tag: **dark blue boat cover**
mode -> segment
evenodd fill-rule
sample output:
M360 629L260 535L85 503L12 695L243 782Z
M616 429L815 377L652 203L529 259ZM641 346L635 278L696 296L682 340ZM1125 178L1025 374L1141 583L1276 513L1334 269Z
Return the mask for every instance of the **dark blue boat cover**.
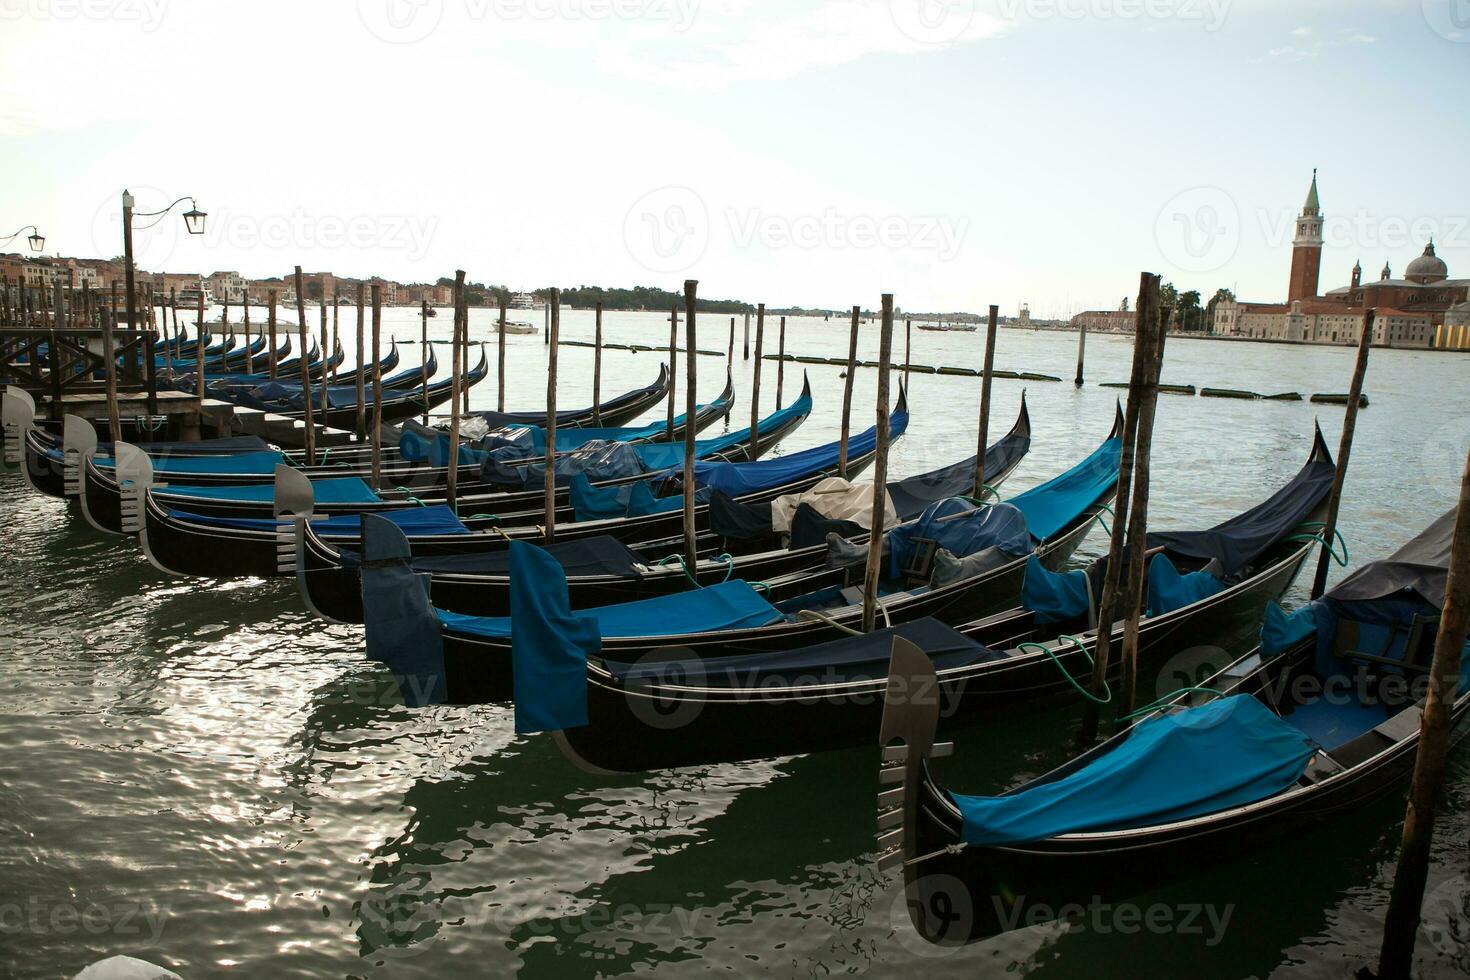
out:
M600 636L611 638L671 636L710 631L731 630L766 625L781 619L781 614L742 579L681 593L576 611L575 616L593 618L599 625ZM490 638L512 637L512 617L482 617L436 610L441 623L455 632ZM560 576L560 568L548 557Z
M888 533L888 578L897 580L911 564L920 540L929 540L956 557L964 557L994 547L1012 556L1024 555L1032 550L1032 540L1027 528L1026 518L1018 508L1008 503L979 507L963 498L954 497L930 505L917 520L897 527Z
M922 513L929 504L951 497L968 495L973 491L975 459L973 455L966 460L900 481L888 483L888 491L900 520L910 520ZM1009 433L986 450L985 473L993 475L1007 473L1029 452L1030 436Z
M703 460L695 463L695 479L699 486L720 490L733 497L780 487L805 477L835 470L840 456L840 441L779 457L739 463ZM876 446L876 426L849 438L849 457L859 457L873 452ZM906 410L897 410L890 415L890 439L900 438L906 430L909 417ZM681 469L673 467L660 475L666 479L678 479L682 473Z
M1335 473L1335 464L1326 460L1309 460L1291 481L1262 503L1208 530L1149 533L1147 539L1150 548L1162 545L1174 556L1203 560L1218 559L1226 577L1235 575L1250 565L1260 555L1307 518L1329 494Z
M592 442L569 454L558 453L554 462L555 482L557 486L570 486L573 477L581 476L590 481L605 482L625 479L641 475L645 471L634 446L616 442ZM546 467L544 463L507 464L491 452L480 457L480 478L484 483L497 488L515 491L544 487Z
M468 534L470 530L462 524L452 509L445 505L422 506L377 512L377 516L393 524L410 537L431 535ZM273 531L292 522L265 518L259 518L201 515L182 510L171 510L170 514L193 523L246 530ZM316 533L325 538L358 538L360 534L360 514L346 514L314 519L309 522Z
M616 538L604 535L589 538L558 542L542 549L558 563L567 577L613 576L625 579L635 579L642 576L643 558ZM414 571L436 573L473 573L481 575L509 575L512 563L510 549L498 551L416 556L410 564ZM357 552L343 549L340 553L344 568L358 565Z
M516 733L527 734L587 725L586 674L587 658L600 650L601 639L596 618L571 613L566 578L557 562L543 550L523 541L510 543L511 580L510 593L512 616L520 624L512 640L512 658Z
M366 513L361 518L364 554L368 557L360 575L368 658L386 665L393 673L406 704L411 707L442 703L447 699L442 634L429 600L430 576L414 573L409 567L410 547L402 532L391 521Z
M791 651L633 663L606 661L605 668L630 687L655 684L693 684L698 686L754 689L762 685L781 686L849 682L886 677L895 637L902 637L919 645L941 670L1003 657L933 618L927 617L867 634L845 637Z
M656 497L649 483L644 481L608 487L595 487L584 474L576 474L569 481L571 503L578 521L602 520L643 516L676 511L682 508L682 495L678 494L666 497ZM709 491L702 489L696 492L696 503L707 503Z
M962 839L973 845L994 846L1041 840L1064 834L1154 826L1206 815L1268 798L1294 786L1317 748L1311 740L1249 696L1236 696L1141 721L1118 746L1077 771L1051 781L1032 784L1000 797L952 796L963 817Z

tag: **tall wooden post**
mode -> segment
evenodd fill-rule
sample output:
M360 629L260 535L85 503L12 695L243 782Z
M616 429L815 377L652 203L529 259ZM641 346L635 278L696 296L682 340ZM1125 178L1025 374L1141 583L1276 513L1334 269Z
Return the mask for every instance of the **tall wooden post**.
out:
M251 346L252 341L249 296L247 291L242 306L245 334L246 353L245 364L245 374L253 373L254 358Z
M727 365L733 365L733 355L735 332L735 317L730 317L729 332L729 336L727 352Z
M331 366L333 362L334 351L330 343L328 333L328 318L325 291L320 300L320 341L323 354L323 363L320 381L321 395L320 407L324 423L328 415Z
M506 411L506 343L507 311L508 299L506 293L501 293L499 300L498 335L498 367L497 410L502 413Z
M202 425L202 405L205 393L206 377L205 365L206 351L204 320L205 316L205 306L202 288L198 294L197 309L196 364L196 390L200 405L199 409L200 415L199 424Z
M885 528L886 474L889 437L889 408L890 366L892 351L893 317L893 294L883 294L876 417L876 446L873 468L873 500L870 523L870 535L864 582L862 631L868 634L874 630L879 581L882 569L882 546Z
M340 294L334 290L333 301L332 330L332 350L334 355L340 347L340 305L341 299ZM330 374L333 381L337 379L339 366L334 359L331 363Z
M759 303L757 309L757 322L751 398L751 420L748 458L753 460L759 457L760 388L762 364L764 317L764 303Z
M365 284L359 280L357 287L356 351L357 369L355 376L356 413L355 430L358 443L362 442L367 436L367 425L365 395L365 385L368 363L366 359L365 330Z
M454 373L451 380L451 409L447 482L447 494L449 506L457 512L457 485L459 438L460 434L460 403L461 369L464 352L461 336L466 329L467 313L465 306L465 271L456 269L454 292L454 315L451 346L453 354L452 359Z
M105 377L106 395L110 438L114 446L113 453L116 457L116 446L121 440L120 414L118 402L117 381L118 361L116 351L114 332L115 311L109 311L109 315L102 317L103 343L103 352L106 364ZM57 371L56 352L53 356L52 370Z
M181 352L184 338L181 332L178 317L178 311L176 289L171 287L170 292L170 305L172 316L175 341Z
M848 457L851 409L859 331L860 308L855 305L852 309L849 344L849 352L844 382L838 472L844 480L848 477Z
M559 348L559 290L553 286L550 291L548 306L548 333L549 355L547 397L546 453L544 483L544 515L545 527L544 540L549 546L555 539L556 499L555 475L557 418L557 364Z
M743 360L750 360L750 314L748 311L743 314Z
M1087 330L1085 319L1080 326L1078 345L1077 367L1074 383L1075 387L1081 387L1084 383L1084 361L1086 336Z
M1116 618L1123 564L1126 522L1130 502L1135 440L1144 387L1152 361L1152 351L1158 307L1159 276L1146 272L1141 274L1139 294L1135 306L1135 346L1120 454L1119 471L1115 494L1115 513L1098 617L1097 639L1090 688L1095 698L1102 698L1110 663L1112 631ZM1100 704L1088 700L1079 734L1079 742L1086 747L1096 741L1100 718Z
M1470 459L1466 459L1449 559L1449 568L1425 703L1399 856L1388 908L1378 968L1379 980L1409 980L1427 876L1436 810L1441 798L1461 671L1462 652L1470 623Z
M301 351L301 375L305 447L307 465L312 466L316 465L315 443L315 427L312 396L309 360L307 356L308 344L305 316L303 275L299 264L294 271L298 319L298 334Z
M601 381L603 342L603 301L598 301L595 306L594 355L593 388L593 425L598 427L602 426L601 403Z
M1152 360L1145 382L1135 441L1131 501L1126 542L1126 589L1125 620L1121 661L1120 697L1117 712L1120 721L1133 712L1136 702L1137 672L1140 620L1146 597L1146 552L1147 514L1150 492L1151 445L1158 397L1158 387L1167 334L1167 310L1155 314L1155 333L1151 350Z
M905 344L903 378L906 389L910 383L911 361L912 322L911 318L905 318Z
M976 453L973 497L977 502L985 499L985 458L988 446L988 432L993 376L993 363L998 324L998 307L993 304L989 306L983 365L977 455Z
M371 423L371 472L374 490L381 490L381 468L382 446L381 433L382 421L381 361L380 357L382 316L381 283L373 283L371 287L372 323L371 327L373 400Z
M668 380L667 421L665 439L672 442L674 436L675 405L677 386L677 345L678 307L673 306L670 313L670 328Z
M278 374L277 333L277 293L274 289L268 292L268 307L267 312L268 334L267 350L268 368L268 376L271 381L277 380ZM305 351L301 351L302 356L305 357Z
M784 371L784 367L786 360L786 316L782 315L779 321L778 357L777 366L776 410L780 411L783 407Z
M1336 468L1323 535L1324 544L1315 574L1311 595L1314 600L1324 594L1331 561L1331 549L1335 535L1343 487L1348 466L1376 314L1376 308L1370 308L1365 312L1354 371L1345 412L1339 449L1336 460Z
M429 349L427 331L427 321L429 317L429 308L427 300L423 300L421 306L421 339L420 346L421 366L420 370L421 382L421 398L423 403L422 424L427 427L429 423L429 403L427 362ZM453 331L457 331L458 325L458 300L456 299L454 324ZM452 355L451 362L455 363Z
M683 484L683 521L685 568L690 577L695 576L698 556L695 517L695 427L692 423L697 407L697 359L694 353L697 349L696 316L697 280L686 280L684 286L685 299L686 389L686 423L684 431Z

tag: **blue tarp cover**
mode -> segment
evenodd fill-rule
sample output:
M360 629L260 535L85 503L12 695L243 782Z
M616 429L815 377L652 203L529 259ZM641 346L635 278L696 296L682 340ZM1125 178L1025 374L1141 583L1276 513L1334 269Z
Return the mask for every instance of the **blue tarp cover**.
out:
M1262 800L1290 788L1299 779L1316 747L1303 733L1284 722L1253 697L1235 696L1139 722L1125 741L1084 768L1050 782L1039 783L1000 797L952 796L963 816L963 839L973 845L989 846L1035 841L1063 834L1153 826L1191 818Z
M1027 560L1022 588L1022 608L1033 612L1038 623L1054 623L1084 618L1091 619L1092 601L1087 571L1079 569L1058 573L1047 569L1034 552Z
M409 568L410 546L400 530L393 523L373 515L362 515L363 548L370 564L362 569L361 580L367 658L385 664L394 674L406 704L413 707L444 702L447 698L442 635L429 601L430 576L417 574Z
M810 475L835 469L840 455L840 442L833 442L821 446L775 458L739 463L700 461L695 464L695 479L699 486L717 489L734 497L779 487ZM849 458L858 457L871 453L876 445L876 426L849 438ZM895 411L890 417L890 433L892 440L901 437L906 429L909 417L907 411ZM678 478L682 471L676 468L660 474L667 478Z
M393 524L410 537L429 535L462 534L470 533L447 505L434 505L422 507L406 508L376 512L376 516ZM182 510L170 510L170 513L191 522L236 529L272 531L289 521L277 521L271 518L255 518L201 515ZM360 517L366 515L346 514L327 518L319 518L309 522L315 532L323 537L356 538L360 533Z
M510 543L510 596L512 616L519 625L512 639L512 661L515 698L515 728L518 735L587 725L586 678L587 658L600 650L601 636L596 617L571 613L566 576L557 561L543 550L523 541Z
M1266 657L1274 657L1286 651L1315 633L1317 628L1313 605L1309 604L1289 613L1275 602L1267 602L1260 634L1261 654Z
M155 492L161 494L245 502L269 502L274 500L275 488L273 482L260 484L211 486L171 486ZM380 500L364 480L356 477L311 480L315 503L371 503Z
M1023 511L1029 532L1037 542L1042 542L1068 525L1116 484L1122 439L1110 438L1082 462L1054 478L1012 498L1007 502Z
M736 580L682 593L577 611L576 615L596 620L602 637L672 636L698 632L738 629L769 624L782 618L780 613L745 581ZM442 625L457 632L494 638L512 637L512 617L480 617L436 610Z
M980 508L959 496L931 504L916 521L900 526L889 532L888 578L901 578L913 558L917 539L929 539L956 557L964 557L995 546L1009 554L1019 556L1033 550L1024 515L1008 502Z
M1223 591L1226 585L1207 571L1198 571L1181 575L1166 553L1157 553L1150 560L1147 573L1148 587L1147 616L1159 616Z
M595 487L584 474L575 474L569 481L570 499L577 521L600 520L644 516L650 514L671 512L682 508L682 493L666 497L656 497L649 483L645 481L607 487ZM696 492L696 503L708 502L709 491L702 489Z

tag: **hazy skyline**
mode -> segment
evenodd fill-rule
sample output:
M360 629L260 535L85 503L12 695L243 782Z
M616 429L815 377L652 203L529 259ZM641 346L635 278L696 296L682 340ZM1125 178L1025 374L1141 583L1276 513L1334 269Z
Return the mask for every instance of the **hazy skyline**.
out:
M1032 308L1039 316L1116 305L1146 268L1206 297L1222 285L1253 301L1284 298L1293 224L1316 166L1327 223L1321 289L1345 284L1355 259L1373 279L1386 260L1399 273L1431 233L1454 278L1470 276L1470 213L1462 183L1470 137L1457 121L1470 77L1470 6L1463 0L1014 0L890 3L886 0L363 0L333 4L165 0L0 0L0 140L6 148L0 235L34 221L48 237L47 253L110 256L121 252L117 198L126 186L146 211L189 193L210 216L208 234L191 240L174 217L136 237L142 268L277 276L293 267L428 281L463 267L472 279L524 288L552 285L663 286L697 277L702 296L807 306L871 305L888 290L908 309Z

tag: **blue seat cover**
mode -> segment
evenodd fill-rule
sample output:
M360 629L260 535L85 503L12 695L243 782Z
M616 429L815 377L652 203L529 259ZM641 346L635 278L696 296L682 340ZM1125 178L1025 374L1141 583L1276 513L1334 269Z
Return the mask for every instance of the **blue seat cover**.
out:
M512 661L515 702L515 730L519 735L587 725L586 672L587 658L600 650L601 642L597 618L571 613L566 577L558 562L541 548L517 540L510 545L510 596L512 616L520 625L512 639Z
M157 493L162 495L196 497L228 501L251 502L270 502L274 500L275 490L273 483L213 486L176 486L171 484ZM315 503L375 503L380 499L363 479L355 477L310 480Z

